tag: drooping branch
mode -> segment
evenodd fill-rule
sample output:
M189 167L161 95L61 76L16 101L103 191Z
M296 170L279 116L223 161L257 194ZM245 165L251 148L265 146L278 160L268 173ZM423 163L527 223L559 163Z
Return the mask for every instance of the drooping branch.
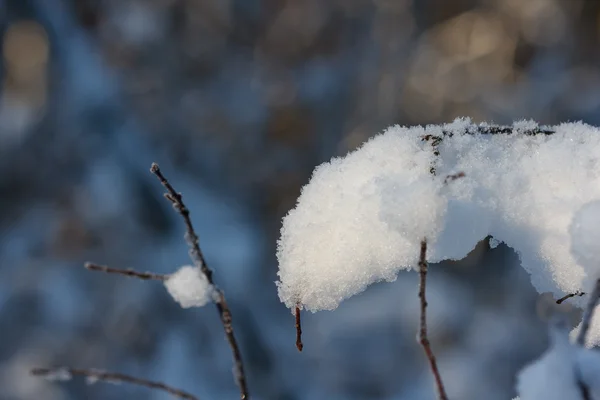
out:
M420 254L418 266L419 268L419 290L418 294L420 301L420 325L418 337L419 341L423 348L430 365L431 370L434 377L436 387L439 400L448 400L440 373L438 369L436 359L431 347L428 337L427 325L426 310L428 304L426 298L426 281L428 269L428 266L426 258L427 247L427 243L426 239L423 239L420 246Z
M589 300L583 315L582 320L581 327L577 337L576 343L581 346L585 346L585 342L591 323L593 317L594 311L600 300L600 279L598 279L595 284L593 291L589 294Z
M184 221L186 228L185 238L190 248L190 257L196 267L200 269L210 284L214 287L215 293L215 304L223 326L225 334L231 349L235 366L235 371L234 375L240 390L241 400L249 399L249 396L241 353L234 334L231 312L227 304L223 291L216 286L213 281L213 272L208 266L199 245L199 238L194 229L190 217L189 209L184 204L181 193L177 192L162 173L157 163L153 163L150 170L159 180L166 190L165 196L172 204L176 211L180 214Z
M85 268L91 271L95 271L113 274L124 275L129 277L133 277L144 280L150 280L165 281L168 277L168 275L152 273L148 272L140 272L130 269L124 269L114 268L93 263L87 261L84 265Z
M55 368L34 368L29 372L33 375L52 379L57 376L61 379L69 378L72 376L81 376L87 378L89 382L100 381L108 383L127 383L145 387L164 391L178 398L188 400L199 400L196 396L179 389L174 388L163 383L143 379L120 373L102 371L98 370L59 367Z

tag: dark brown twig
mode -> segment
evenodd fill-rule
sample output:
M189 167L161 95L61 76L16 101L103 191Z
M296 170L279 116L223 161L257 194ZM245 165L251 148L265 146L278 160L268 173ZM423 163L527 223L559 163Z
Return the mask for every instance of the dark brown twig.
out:
M242 400L249 399L249 395L246 380L241 353L234 334L231 312L227 304L223 291L216 287L213 281L213 272L208 266L199 245L199 239L193 227L188 209L183 202L181 193L177 192L164 176L157 163L153 163L150 170L159 180L166 189L165 197L170 201L175 209L182 217L186 226L186 233L185 237L190 249L189 253L192 260L196 267L200 269L208 281L214 288L216 294L215 303L229 344L231 348L235 366L235 372L234 376L239 387Z
M301 325L300 308L297 306L295 309L295 317L296 339L296 346L299 352L302 352L303 348L302 337L301 339L302 333Z
M119 373L94 370L60 367L56 368L35 368L30 371L31 375L51 378L53 375L65 373L72 376L82 376L92 380L96 380L111 383L128 383L153 389L161 390L166 392L181 399L190 400L199 400L196 396L179 389L174 388L162 383L139 378Z
M590 294L588 304L583 314L581 326L580 330L577 337L576 343L581 346L585 346L585 341L587 334L589 330L594 311L600 300L600 278L596 282L593 290Z
M448 183L464 177L466 176L464 172L463 173L462 171L455 174L453 174L446 176L444 180L444 184L448 184Z
M566 300L570 298L578 296L580 297L585 295L587 293L579 291L577 292L568 294L556 300L556 304L561 304Z
M165 281L168 277L168 275L159 274L147 272L140 272L130 269L121 269L95 264L87 261L84 265L85 268L91 271L97 271L107 273L123 275L130 277L133 277L144 280L150 280Z
M436 359L430 345L427 332L426 309L428 304L426 298L426 278L428 270L428 266L426 258L427 247L427 243L426 239L423 239L420 246L419 269L419 290L418 295L420 299L420 318L419 341L423 348L430 365L431 370L435 381L438 397L439 400L448 400L444 387L441 376L438 369Z

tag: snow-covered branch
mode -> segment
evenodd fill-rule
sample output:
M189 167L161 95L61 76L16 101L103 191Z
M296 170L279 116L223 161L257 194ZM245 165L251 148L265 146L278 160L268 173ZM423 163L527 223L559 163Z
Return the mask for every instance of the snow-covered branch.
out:
M569 227L575 212L588 202L600 197L600 135L598 129L581 123L568 123L550 127L541 127L530 121L517 122L511 127L497 127L460 119L448 125L422 127L392 127L342 158L336 158L317 167L310 181L303 189L296 205L284 219L278 246L279 274L278 290L281 300L293 311L297 305L310 311L333 310L345 299L364 290L370 284L381 280L393 281L399 271L414 268L418 261L414 251L423 237L428 237L430 262L463 259L483 237L490 235L518 251L523 267L530 273L533 284L539 292L553 292L557 297L590 289L584 285L595 272L593 268L577 262L571 252ZM447 176L465 175L451 185L444 185ZM435 167L436 175L429 173Z

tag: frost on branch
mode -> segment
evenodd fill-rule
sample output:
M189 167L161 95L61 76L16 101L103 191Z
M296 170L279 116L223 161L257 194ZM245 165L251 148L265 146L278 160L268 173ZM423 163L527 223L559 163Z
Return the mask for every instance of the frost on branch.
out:
M520 121L509 127L474 125L467 119L459 119L448 125L409 128L394 126L370 140L357 150L317 167L310 181L303 189L296 206L284 219L278 246L279 276L278 289L281 300L293 311L297 305L312 311L335 309L341 301L364 290L369 284L383 280L393 281L400 270L414 268L417 264L419 242L425 236L429 242L429 262L464 258L477 242L489 235L511 247L519 253L522 265L531 275L532 282L539 292L553 291L557 297L582 290L588 267L578 265L571 252L570 222L576 211L589 201L600 198L600 132L596 128L580 123L568 123L550 127L538 127L534 122ZM445 177L464 172L464 177L449 184L444 183Z
M166 288L169 293L183 308L198 307L204 306L212 300L213 288L208 281L199 268L190 265L182 267L173 274L168 276L164 283Z

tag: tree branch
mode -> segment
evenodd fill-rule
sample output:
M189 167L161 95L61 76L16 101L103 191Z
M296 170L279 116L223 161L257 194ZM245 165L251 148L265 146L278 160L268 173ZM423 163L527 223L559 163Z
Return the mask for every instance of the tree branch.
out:
M87 378L89 382L98 381L109 383L128 383L153 389L162 390L178 398L188 400L199 400L196 396L179 389L174 388L162 383L139 378L120 373L100 371L98 370L58 367L54 368L35 368L30 371L31 375L50 378L60 375L62 379L66 373L68 377L73 376L82 376Z
M303 349L303 345L301 337L302 336L301 321L300 312L300 308L297 306L295 309L295 317L296 339L296 345L297 349L301 352Z
M124 275L129 277L133 277L144 280L150 280L165 281L168 277L168 275L158 274L147 272L138 272L134 270L130 269L121 269L104 266L89 262L84 263L85 268L91 271L95 271L107 273L111 274L115 274Z
M234 335L231 312L227 304L223 291L216 286L213 281L213 272L208 266L199 245L199 239L193 227L190 217L189 211L183 202L181 193L176 192L172 185L167 180L156 163L153 163L150 170L159 180L166 190L165 196L172 204L176 211L180 214L184 221L186 228L185 238L190 248L189 255L196 267L200 269L208 281L214 288L216 295L215 303L229 344L231 348L235 366L235 371L234 376L239 387L242 400L250 399L240 350Z
M593 290L590 294L588 304L584 312L582 319L581 327L577 337L576 343L581 346L585 346L585 340L590 327L591 322L595 309L597 305L600 300L600 278L596 282Z
M579 291L577 292L568 294L556 300L556 304L560 304L564 302L566 300L570 298L578 296L580 297L585 295L587 293Z
M428 265L426 260L427 244L426 239L423 239L420 246L419 271L419 290L418 295L420 299L420 326L418 338L423 348L430 365L431 370L434 378L439 400L448 400L444 387L441 376L438 369L436 359L430 345L427 332L426 309L428 304L426 298L426 280L428 269Z
M493 125L483 124L471 124L464 129L463 134L467 134L498 135L502 134L509 135L514 133L514 127L512 126ZM454 131L443 130L441 136L429 134L422 136L421 140L424 141L430 142L435 156L439 156L440 154L438 148L439 144L443 141L444 138L454 136ZM519 133L527 136L544 135L550 135L556 132L546 127L537 127L533 129L520 130ZM432 165L430 169L431 174L435 175L436 171L435 166Z

